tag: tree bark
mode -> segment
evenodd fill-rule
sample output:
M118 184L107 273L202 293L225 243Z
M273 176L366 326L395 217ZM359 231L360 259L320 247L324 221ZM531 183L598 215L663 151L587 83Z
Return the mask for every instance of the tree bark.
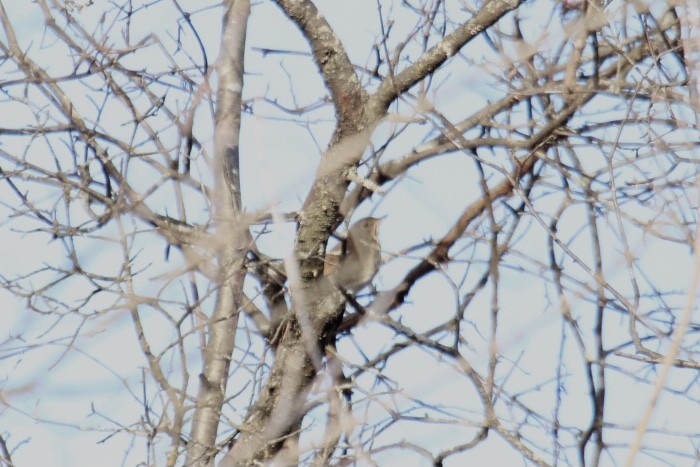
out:
M216 244L219 260L218 265L219 285L215 307L207 327L208 339L204 353L204 370L199 376L199 389L187 451L187 466L211 466L216 452L215 446L221 412L225 396L231 359L234 350L239 311L241 307L243 282L245 277L244 260L247 238L247 226L242 223L239 163L239 154L245 42L247 22L250 12L249 0L227 0L222 34L221 53L217 67L219 84L217 95L215 138L215 159L220 168L216 173L215 211L216 215Z

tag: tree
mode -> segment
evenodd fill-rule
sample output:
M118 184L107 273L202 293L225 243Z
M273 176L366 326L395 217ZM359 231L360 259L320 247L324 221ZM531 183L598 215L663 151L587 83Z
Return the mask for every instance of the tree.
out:
M698 55L696 4L662 1L609 3L535 0L340 2L302 0L198 2L91 2L43 0L0 5L4 119L0 152L5 245L11 246L2 273L6 301L18 305L19 317L1 346L8 375L3 384L2 462L9 465L43 443L40 435L25 439L15 419L98 433L104 445L123 443L125 462L159 465L334 465L402 462L465 465L469 462L592 465L645 461L680 465L697 457L697 431L683 423L698 407L695 374L698 369L694 302L699 266L696 259ZM356 291L324 275L327 251L340 244L350 223L368 215L384 215L380 234L384 259L374 284ZM79 392L78 400L47 410L61 384Z

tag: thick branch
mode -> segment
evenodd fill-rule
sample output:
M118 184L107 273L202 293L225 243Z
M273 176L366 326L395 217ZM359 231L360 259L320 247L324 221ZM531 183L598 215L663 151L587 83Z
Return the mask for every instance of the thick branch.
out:
M209 337L204 354L204 370L199 376L199 389L188 448L186 466L208 466L216 453L215 446L219 422L227 386L229 369L234 348L238 318L243 299L242 289L245 272L242 252L249 236L247 228L240 220L240 181L238 165L241 100L243 84L243 63L247 21L250 13L250 4L248 0L227 0L220 57L218 65L219 83L215 135L215 164L217 187L215 196L217 247L219 270L219 285L214 312L209 320L208 331Z
M381 108L387 108L390 102L437 69L447 60L459 52L462 47L484 30L495 23L506 14L520 5L525 0L490 0L470 19L426 52L410 66L402 71L385 79L372 99Z
M314 59L330 92L336 112L337 121L340 128L357 129L361 128L361 118L366 95L353 66L345 52L345 48L325 18L310 0L275 0L285 13L299 27L312 48Z
M309 358L302 333L297 321L289 322L283 336L284 344L280 346L268 380L259 397L242 427L240 437L235 441L232 449L220 462L219 467L240 467L252 465L261 465L275 457L283 445L288 436L297 429L306 410L305 406L307 391L313 382L316 372Z

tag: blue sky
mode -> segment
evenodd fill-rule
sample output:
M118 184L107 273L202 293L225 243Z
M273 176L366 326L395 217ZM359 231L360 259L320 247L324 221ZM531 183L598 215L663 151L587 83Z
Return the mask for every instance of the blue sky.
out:
M18 465L94 465L134 465L145 458L143 440L110 433L118 423L137 429L144 397L156 406L163 403L151 379L143 386L145 361L138 347L129 314L119 306L119 296L97 296L83 313L66 313L60 321L28 312L23 301L0 289L7 310L0 318L5 333L0 371L8 376L0 388L6 405L0 408L4 428L12 445L28 440L14 455ZM270 1L255 4L249 25L246 94L255 115L244 115L242 138L243 203L250 210L270 207L281 212L297 210L306 194L333 128L332 109L326 105L295 120L260 97L265 96L287 107L312 105L326 94L309 55L264 54L254 48L286 49L306 53L307 47L299 33ZM546 262L547 232L532 218L501 273L499 349L505 361L518 362L506 376L510 394L518 393L534 408L548 414L554 392L553 383L535 387L555 373L562 322L552 285L541 277L549 273L518 254ZM467 203L481 196L472 159L457 152L422 164L389 190L359 208L355 219L367 214L388 215L381 232L386 263L375 283L380 290L394 286L404 272L427 252L426 248L397 259L396 255L412 245L442 236ZM388 408L435 415L437 410L421 408L416 399L460 412L469 421L480 408L470 383L448 362L424 350L412 349L393 357L383 372L388 379L384 392L357 403L366 409L355 414L360 423L387 419ZM141 295L182 302L182 282L169 280L185 262L175 250L164 263L164 241L147 233L130 240L127 253L119 243L119 225L113 224L78 246L84 268L117 273L129 254L135 254L134 269L144 269L135 286ZM501 95L504 89L483 70L496 69L509 59L496 56L479 40L437 76L428 96L441 113L456 120ZM472 246L482 231L471 229L459 247L475 250L473 263L458 263L419 282L397 314L405 324L422 331L451 318L462 293L453 288L467 271L467 283L475 282L484 267L484 248ZM630 249L649 279L641 284L676 290L675 305L682 304L694 261L687 244L660 241L627 221ZM62 243L40 233L24 233L37 225L21 219L7 219L2 230L12 248L0 249L1 276L18 277L46 264L69 266ZM326 0L317 3L345 44L354 64L371 66L373 56L370 49L378 34L377 2ZM39 11L32 2L5 2L22 44L36 61L55 75L71 73L73 61L45 30ZM633 427L650 396L650 387L632 380L638 365L628 362L630 375L610 371L608 384L611 420ZM469 437L474 428L465 423L398 425L381 434L380 444L412 439L433 451ZM562 359L570 377L560 419L584 427L591 415L581 371L581 356L568 341ZM489 288L468 309L470 325L464 325L465 353L481 371L488 365ZM172 49L178 18L169 3L161 2L132 17L132 43L152 32ZM396 335L377 323L368 323L338 347L349 362L358 363L388 349ZM608 280L625 293L631 290L615 218L609 214L599 220ZM654 423L658 426L692 433L698 407L682 394L663 396ZM192 17L213 65L218 47L221 11L211 2L182 1L185 10L201 9ZM491 466L514 465L522 458L495 435L476 449L450 460L455 465L472 461ZM569 295L572 312L585 330L593 327L592 305L581 294L596 281L569 260L565 261L572 278L581 282ZM584 208L569 210L558 234L588 262L589 233L581 228ZM145 306L142 316L153 348L166 348L176 337L166 315ZM389 147L382 160L400 157L439 133L429 124L407 132ZM283 257L292 250L293 225L274 226L259 244L272 256ZM414 27L415 19L400 8L398 2L382 2L383 13L395 20L394 42ZM129 139L129 115L116 103L100 122L114 135ZM133 67L167 67L167 61L157 47L150 47L124 61ZM606 344L628 341L626 316L607 313ZM94 113L96 99L81 82L65 84L70 95L87 115ZM55 288L55 297L73 304L90 289L77 277ZM406 450L399 456L390 451L377 457L381 465L423 465L425 458ZM533 28L524 34L550 54L546 44L563 36L563 30ZM211 145L211 111L203 104L197 111L195 132ZM186 193L189 220L208 217L207 203L192 191ZM100 33L109 23L100 24L102 4L76 12L76 16ZM172 123L162 115L155 123L164 142L176 148L180 141ZM32 124L33 117L21 103L4 103L16 126ZM199 60L199 50L186 28L178 61ZM49 148L46 140L36 139L26 152L29 159L45 164ZM32 183L32 195L48 206L56 202L58 190ZM130 168L136 186L150 186L154 172L134 162ZM678 209L694 222L697 193L688 188L688 200L678 200ZM682 391L693 379L689 371L673 371L668 385ZM172 193L166 186L149 199L152 204L173 210ZM373 142L379 146L401 123L387 121L375 131ZM27 147L24 138L3 138L0 151L21 152ZM244 367L231 377L231 392L244 388L252 373ZM211 180L205 155L196 159L192 171L206 183ZM655 221L676 236L674 211L664 210ZM186 109L187 97L172 88L166 95L174 109ZM629 207L625 214L646 219L659 205ZM603 99L599 100L600 118L626 112ZM557 205L558 193L543 193L537 204L544 209ZM200 357L195 344L185 357L193 377ZM391 110L405 117L421 117L406 101ZM181 377L178 357L164 363L174 381ZM167 444L164 438L152 452L154 464L161 465ZM651 441L685 450L678 438L658 437ZM582 150L591 166L605 166L606 160ZM539 22L537 6L526 5L521 13ZM249 342L242 331L236 356L242 356ZM140 223L124 217L123 229L144 228ZM115 28L107 35L115 47L122 41ZM619 442L629 443L629 432L620 430ZM260 352L260 343L251 337L250 347ZM315 413L308 423L319 422L324 415ZM608 436L616 442L618 433L611 427ZM0 194L10 197L10 190L3 184ZM90 170L99 178L99 167L92 163ZM644 465L661 465L646 457ZM71 153L58 151L69 163ZM623 459L624 447L613 451ZM629 170L630 180L642 174ZM623 136L639 137L635 129ZM72 216L89 216L76 209ZM648 170L659 170L651 160ZM71 341L77 327L81 335ZM552 442L540 433L541 442Z

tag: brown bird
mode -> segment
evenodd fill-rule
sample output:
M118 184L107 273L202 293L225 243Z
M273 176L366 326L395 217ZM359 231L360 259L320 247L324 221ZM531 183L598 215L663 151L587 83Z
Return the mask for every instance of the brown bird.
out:
M348 230L345 251L342 256L342 244L337 246L327 254L325 259L324 274L335 285L353 293L357 292L372 281L378 270L381 262L381 247L378 235L378 229L382 219L378 218L368 217L355 222Z

